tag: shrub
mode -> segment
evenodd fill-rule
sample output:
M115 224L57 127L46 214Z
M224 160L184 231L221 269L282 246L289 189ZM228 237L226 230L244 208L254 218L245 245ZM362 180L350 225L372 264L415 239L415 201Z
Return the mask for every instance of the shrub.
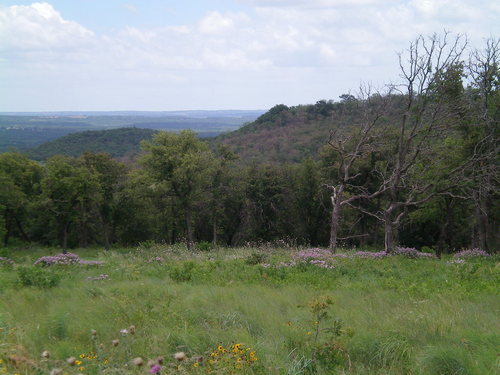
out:
M251 255L246 258L245 263L249 265L255 265L265 263L267 259L268 258L266 254L262 253L253 252Z
M180 282L190 281L192 278L193 272L195 265L195 263L191 261L187 261L180 264L174 265L171 268L169 272L169 276L175 281Z
M472 374L464 357L463 353L450 349L439 349L439 350L431 352L424 362L424 367L430 375L465 375Z
M18 276L20 281L23 286L34 286L42 288L50 288L58 285L61 278L58 274L46 269L38 267L19 267L17 270Z
M202 241L195 244L195 248L199 251L205 251L207 252L213 249L212 243L211 243L207 241Z

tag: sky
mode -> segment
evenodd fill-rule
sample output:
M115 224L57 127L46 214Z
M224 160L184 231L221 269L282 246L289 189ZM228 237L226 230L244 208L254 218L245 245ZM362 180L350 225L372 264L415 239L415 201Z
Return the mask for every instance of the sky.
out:
M369 82L377 88L399 80L398 53L403 53L418 35L442 34L446 30L453 34L466 33L471 48L483 48L487 37L500 37L500 1L493 0L182 0L50 0L39 2L16 0L0 0L0 112L31 111L95 111L128 110L154 111L208 109L267 109L277 104L293 105L314 103L320 100L336 100L343 93L355 94L360 84Z

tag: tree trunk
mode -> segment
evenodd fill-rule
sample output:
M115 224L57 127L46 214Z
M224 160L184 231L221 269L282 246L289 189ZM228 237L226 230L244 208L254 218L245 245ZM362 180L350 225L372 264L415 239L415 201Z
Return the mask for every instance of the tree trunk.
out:
M334 254L337 249L337 244L338 230L340 218L341 206L342 193L342 189L339 189L339 191L334 193L331 197L332 205L332 211L330 227L330 239L329 248Z
M67 242L68 236L69 222L67 223L65 223L63 227L63 235L62 242L63 254L66 254L67 252Z
M217 246L217 218L215 217L213 218L212 237L212 242L213 246Z
M110 246L109 233L109 227L105 224L103 222L103 228L104 242L105 250L109 250Z
M475 218L477 230L477 236L474 242L477 247L482 250L486 251L488 250L487 243L487 232L486 234L488 224L488 220L484 205L482 203L481 198L479 192L474 192L475 212Z
M6 222L6 232L4 238L4 246L7 246L8 244L11 233L12 223L10 216L6 215L7 217L5 218Z
M15 219L18 229L21 234L22 237L26 242L31 243L31 241L30 239L23 229L22 225L18 218L16 217Z
M186 207L185 211L186 229L187 233L185 234L187 235L186 240L186 244L189 251L191 251L193 246L194 241L193 238L193 233L191 219L191 209L190 207Z
M390 211L386 211L384 214L384 245L386 253L393 253L397 244L397 227L393 220L392 221L392 216Z

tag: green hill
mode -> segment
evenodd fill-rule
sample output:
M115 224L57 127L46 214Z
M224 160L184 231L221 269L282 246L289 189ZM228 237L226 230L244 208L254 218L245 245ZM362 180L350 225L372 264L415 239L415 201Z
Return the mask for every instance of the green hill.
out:
M110 154L114 157L122 157L128 155L137 153L140 148L140 142L145 139L149 139L157 132L154 130L129 127L109 130L89 131L74 133L64 136L43 144L35 148L28 150L27 153L33 160L45 160L50 157L57 154L72 156L78 156L86 152L91 152L95 153L102 152L106 152Z
M251 123L246 125L235 131L216 137L213 143L222 143L230 145L239 155L243 162L298 162L307 157L314 157L320 148L327 142L331 130L335 123L334 114L341 111L345 104L324 101L320 101L313 105L302 105L291 107L281 104L274 107Z

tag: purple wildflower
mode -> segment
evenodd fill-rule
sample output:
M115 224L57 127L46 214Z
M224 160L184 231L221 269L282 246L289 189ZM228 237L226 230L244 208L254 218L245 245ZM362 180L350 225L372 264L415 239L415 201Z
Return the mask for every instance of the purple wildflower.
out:
M414 248L402 247L396 247L394 254L397 255L401 255L413 259L426 257L427 258L435 258L434 254L428 253L424 253L419 251Z
M92 265L100 265L104 263L101 261L82 260L77 254L69 253L62 253L57 255L49 256L43 256L36 260L34 264L37 265L39 264L44 266L59 265L69 265L73 264Z
M157 364L154 365L150 367L152 368L149 369L149 373L154 374L159 374L161 370L161 366Z
M486 252L478 248L473 248L475 249L469 249L461 251L455 254L454 253L454 258L462 258L481 257L486 257L491 255Z
M364 258L368 258L379 259L388 256L388 253L385 251L375 252L363 251L359 251L353 254L354 257Z

